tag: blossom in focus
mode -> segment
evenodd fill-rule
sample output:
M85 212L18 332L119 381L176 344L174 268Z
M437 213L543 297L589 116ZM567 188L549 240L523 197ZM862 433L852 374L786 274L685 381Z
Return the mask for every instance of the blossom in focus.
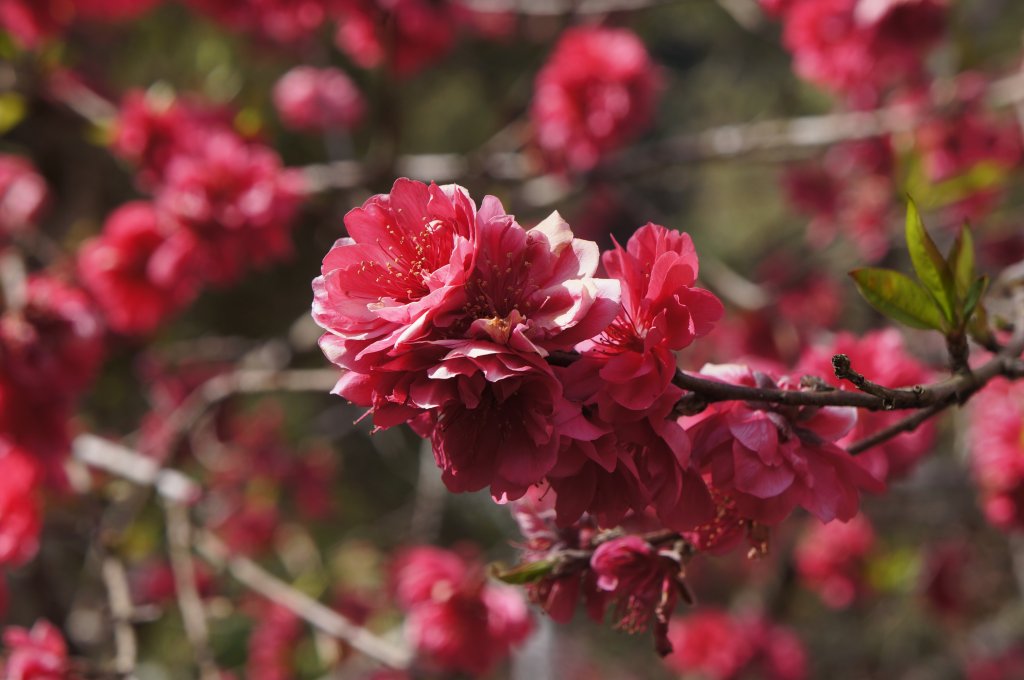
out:
M830 344L814 346L805 351L795 370L797 374L818 376L840 389L853 389L852 385L836 378L832 365L832 356L843 353L849 357L853 368L869 380L892 388L911 387L928 383L932 373L907 351L900 331L891 328L867 333L859 338L848 333L838 333ZM907 475L913 470L920 459L930 451L935 439L935 422L927 421L911 432L900 434L860 454L857 458L880 479L896 479ZM857 422L847 435L837 441L840 446L845 446L894 424L905 416L897 412L861 410L858 414Z
M866 560L875 543L875 535L871 525L861 513L847 522L816 523L813 519L794 550L797 574L806 585L817 592L825 604L835 609L847 608L866 588Z
M733 498L742 517L769 525L779 523L797 507L803 507L824 522L851 519L858 511L861 491L882 491L885 485L856 459L834 443L845 435L856 423L856 410L842 407L758 407L746 402L724 402L712 405L700 415L680 419L691 438L695 462L711 476L713 486ZM743 366L709 366L700 372L707 378L754 387L776 388L776 384L770 377Z
M410 76L444 57L454 46L458 24L458 14L454 5L447 0L343 0L337 13L338 25L334 43L356 63L365 68L386 66L399 76Z
M30 630L12 626L4 629L3 640L6 652L2 668L4 680L72 680L79 676L73 672L68 655L67 646L60 631L46 620L38 620Z
M37 467L28 456L0 440L0 465L4 471L0 481L0 566L20 566L33 558L38 549L41 526L41 515L36 495L39 478Z
M0 154L0 245L9 236L31 229L40 215L48 199L48 189L45 181L36 171L31 162L20 157L6 154Z
M137 201L123 205L108 217L101 235L83 244L78 255L78 269L81 280L92 295L112 330L129 335L144 335L152 332L170 316L188 304L196 295L201 281L196 266L198 244L189 233L173 224L162 223L161 215L152 203Z
M1004 531L1024 529L1024 384L995 379L972 399L970 407L970 425L969 436L971 469L980 493L982 506L988 521Z
M659 86L657 71L640 39L629 30L598 27L575 27L564 32L547 62L537 76L530 111L538 147L554 168L578 172L589 171L608 153L621 147L646 129L653 119Z
M354 83L344 71L336 68L319 69L307 66L300 66L292 69L279 79L273 90L273 101L282 121L292 129L307 131L321 131L333 129L352 129L364 118L366 110L364 98Z
M519 592L506 586L489 583L486 579L481 565L472 562L453 552L433 547L417 547L405 550L397 556L393 572L394 590L397 604L406 612L406 634L411 644L427 663L443 671L464 673L475 677L485 675L510 654L511 648L522 643L531 632L532 624L528 609Z
M756 615L735 615L713 609L706 609L674 619L671 623L668 635L674 650L664 661L674 671L685 674L694 674L713 680L737 680L751 676L771 680L802 680L808 677L807 660L803 645L792 631Z
M157 208L180 223L198 243L202 270L212 283L223 285L237 281L247 268L257 268L286 257L291 251L291 229L301 198L301 174L283 168L279 157L272 149L258 144L248 144L236 135L218 131L202 137L196 149L172 156L167 165L165 182L156 193Z

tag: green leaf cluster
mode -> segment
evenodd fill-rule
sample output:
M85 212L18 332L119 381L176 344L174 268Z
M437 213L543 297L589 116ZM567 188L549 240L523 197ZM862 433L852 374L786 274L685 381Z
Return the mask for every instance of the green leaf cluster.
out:
M849 272L863 297L878 311L888 317L913 328L939 330L948 337L963 337L966 332L980 340L988 334L986 313L981 301L989 283L988 276L976 274L974 245L969 227L965 225L956 239L948 254L944 257L925 228L916 204L911 198L908 203L906 222L906 241L916 278L891 269L868 267Z

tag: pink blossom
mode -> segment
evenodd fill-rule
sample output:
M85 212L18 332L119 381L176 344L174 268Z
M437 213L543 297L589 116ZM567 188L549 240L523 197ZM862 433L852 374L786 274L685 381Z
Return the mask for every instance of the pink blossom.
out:
M440 187L399 178L389 194L376 195L344 217L349 237L340 239L323 260L322 275L313 282L314 294L313 317L327 332L321 340L322 349L332 361L347 368L366 367L363 355L403 346L427 335L437 315L448 313L466 304L463 288L474 259L473 246L480 222L510 220L495 199L486 198L479 214L467 191L454 185Z
M617 626L632 632L645 630L651 618L655 619L654 633L657 651L664 656L673 650L668 638L668 620L680 596L686 600L689 596L681 580L681 569L678 556L668 551L660 551L636 535L631 535L603 542L593 553L589 564L597 579L597 588L605 593L609 605L614 606L614 616L618 621Z
M858 513L860 490L881 491L885 486L854 458L834 444L857 422L855 409L838 407L775 408L743 402L724 402L712 406L700 415L681 419L691 438L695 462L703 470L710 473L713 485L734 499L741 515L767 525L779 523L799 505L826 522L836 519L848 520ZM702 374L722 381L750 386L775 387L775 383L766 375L741 366L706 366Z
M984 512L990 523L1005 531L1024 529L1024 385L997 378L972 399L970 411L971 423L969 434L972 473L979 488Z
M262 607L255 618L255 626L248 643L248 654L246 662L246 677L255 680L290 680L295 674L293 656L303 634L303 622L293 611L277 604L269 604Z
M532 630L532 623L528 610L520 594L512 588L489 583L484 578L481 566L470 562L454 553L433 547L419 547L406 550L398 556L393 572L397 603L407 612L406 634L414 648L432 665L444 671L465 673L474 676L485 675L510 653L511 648L523 642Z
M555 465L560 445L559 423L571 417L570 405L563 399L561 385L543 359L484 341L452 341L449 353L427 372L428 379L411 387L411 401L422 409L435 409L432 439L435 458L447 487L454 492L473 491L488 487L496 498L504 495L511 499L520 498L530 485L539 483Z
M455 42L458 19L454 6L447 0L343 0L338 13L338 28L335 37L336 46L363 68L386 66L399 76L410 76L442 58L451 50Z
M654 115L659 83L657 72L641 40L629 30L597 27L575 27L564 32L549 59L537 76L530 114L535 127L537 143L553 167L578 172L590 170L608 153L621 147L648 127Z
M20 566L33 558L38 550L41 522L40 509L36 495L39 478L37 466L24 453L0 440L0 465L5 473L0 478L0 566Z
M630 238L625 249L618 245L601 257L608 276L621 283L621 311L615 319L598 337L583 346L588 355L604 362L599 376L614 389L605 391L608 397L627 409L642 411L648 408L667 390L676 370L675 351L689 346L694 339L710 332L723 313L722 303L708 291L695 287L698 270L698 258L689 234L672 231L649 222Z
M307 131L322 131L332 129L352 129L365 117L366 104L360 91L344 71L334 68L317 69L309 66L300 66L292 69L279 79L273 89L274 104L285 125L293 129Z
M157 208L177 220L200 243L201 263L206 276L211 282L223 285L236 281L247 267L261 267L285 257L291 252L290 230L300 201L301 180L298 174L282 168L280 158L270 148L257 144L247 144L233 133L215 132L200 139L196 149L172 156L166 167L166 182L156 194Z
M48 199L48 191L46 183L28 160L12 155L0 154L0 245L9 236L24 232L32 229L43 210Z
M137 201L123 205L110 215L100 236L84 243L78 254L78 268L81 280L92 294L112 330L129 335L151 333L170 316L188 304L196 295L200 282L196 266L198 245L189 233L173 224L163 223L162 216L151 203Z
M797 0L784 13L784 42L794 57L794 69L803 78L845 95L856 103L872 105L882 89L901 82L908 82L921 76L924 57L942 35L945 23L946 5L940 0Z
M66 644L59 630L47 621L39 619L30 630L18 627L7 627L3 633L3 641L8 650L3 670L5 680L71 680L78 677L72 670Z
M676 672L687 674L698 674L711 680L737 680L751 675L768 680L802 680L808 676L806 653L799 639L788 629L755 615L731 615L712 608L672 620L668 636L675 651L665 659L667 665Z
M230 131L230 117L224 112L202 106L179 97L151 94L133 89L124 96L114 125L111 146L115 154L139 167L141 183L149 189L163 183L168 164L178 154L187 153L208 134L214 131Z
M823 524L813 521L800 539L795 551L795 561L798 575L807 586L816 591L825 603L835 609L842 609L851 605L867 588L866 580L867 558L874 546L875 536L871 525L861 513L847 522L834 522Z
M838 333L830 345L820 345L808 349L798 363L795 373L814 375L841 389L853 389L851 384L836 378L832 365L832 355L845 354L850 358L852 367L868 379L892 387L911 387L929 382L933 373L908 353L901 334L895 328L870 332L859 338L847 333ZM912 432L901 434L859 455L859 459L880 479L893 479L905 476L913 470L919 460L931 450L935 437L935 422L926 422ZM847 435L837 441L840 446L846 446L892 424L906 416L897 412L875 411L860 411L857 422Z

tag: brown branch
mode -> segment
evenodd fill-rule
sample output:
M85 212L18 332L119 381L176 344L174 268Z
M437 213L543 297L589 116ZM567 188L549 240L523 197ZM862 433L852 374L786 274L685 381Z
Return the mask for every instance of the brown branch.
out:
M224 544L210 532L201 530L196 532L194 543L199 554L214 567L229 573L242 584L272 601L290 610L319 630L333 637L344 640L356 650L385 665L397 669L408 669L411 663L411 655L406 649L399 647L355 624L337 612L274 576L247 557L231 553Z

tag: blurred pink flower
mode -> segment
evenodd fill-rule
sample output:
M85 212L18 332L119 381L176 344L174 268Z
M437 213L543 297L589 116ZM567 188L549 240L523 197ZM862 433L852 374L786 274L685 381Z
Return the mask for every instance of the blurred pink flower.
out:
M284 124L290 128L305 131L323 131L333 129L351 129L360 123L366 113L366 104L361 93L355 84L344 71L336 68L319 69L307 66L298 66L289 71L276 82L273 91L273 102Z
M537 76L530 112L538 146L554 169L581 172L589 171L605 156L630 141L649 126L654 116L660 78L641 40L629 30L597 27L575 27L565 31L548 60Z

